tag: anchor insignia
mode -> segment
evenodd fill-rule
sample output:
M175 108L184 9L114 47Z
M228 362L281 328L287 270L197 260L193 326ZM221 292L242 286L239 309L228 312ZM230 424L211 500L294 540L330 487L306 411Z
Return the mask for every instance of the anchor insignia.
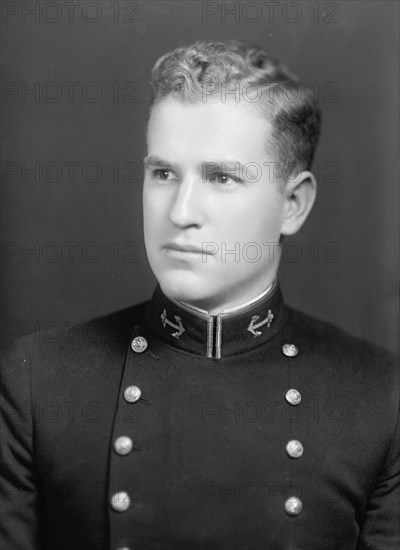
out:
M167 324L176 329L177 329L177 332L172 333L172 337L178 338L185 332L185 328L184 328L180 317L176 315L174 316L175 320L178 324L178 325L175 324L168 320L166 311L165 308L162 314L161 313L161 318L164 329L165 328Z
M267 328L269 328L271 324L274 317L274 316L271 310L268 310L268 314L266 318L262 321L258 323L256 322L260 319L260 315L256 315L252 316L251 321L247 329L250 333L251 333L256 337L262 334L262 332L257 330L255 329L257 329L266 324L267 324Z

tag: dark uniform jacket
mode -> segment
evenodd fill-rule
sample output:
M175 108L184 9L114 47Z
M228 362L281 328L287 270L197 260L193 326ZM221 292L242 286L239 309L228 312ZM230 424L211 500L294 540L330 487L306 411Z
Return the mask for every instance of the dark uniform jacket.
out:
M67 331L61 338L44 341L43 335L20 339L2 365L1 548L5 550L302 550L397 550L399 546L399 493L398 370L382 350L348 335L336 327L286 307L278 285L266 297L235 312L210 316L170 300L157 288L151 301Z

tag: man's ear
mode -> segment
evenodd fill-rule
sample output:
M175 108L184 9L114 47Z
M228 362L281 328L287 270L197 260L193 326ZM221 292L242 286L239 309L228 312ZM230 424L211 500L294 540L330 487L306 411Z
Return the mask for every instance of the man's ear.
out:
M308 171L304 171L288 179L283 192L285 199L283 222L281 228L281 235L292 235L299 231L311 210L316 197L317 185L316 179L312 173Z

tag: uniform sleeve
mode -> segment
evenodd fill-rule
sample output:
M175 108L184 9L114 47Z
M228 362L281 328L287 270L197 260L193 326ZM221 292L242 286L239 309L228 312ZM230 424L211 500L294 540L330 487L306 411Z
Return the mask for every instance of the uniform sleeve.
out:
M398 550L400 547L400 441L399 418L398 416L396 432L386 457L385 463L380 476L376 483L374 488L369 497L363 523L361 527L360 535L357 550Z
M3 358L0 368L0 524L0 547L9 550L38 550L44 546L40 541L40 516L41 502L39 484L39 478L34 459L33 444L32 409L30 386L30 367L29 354L17 350L18 346L6 354L2 354Z

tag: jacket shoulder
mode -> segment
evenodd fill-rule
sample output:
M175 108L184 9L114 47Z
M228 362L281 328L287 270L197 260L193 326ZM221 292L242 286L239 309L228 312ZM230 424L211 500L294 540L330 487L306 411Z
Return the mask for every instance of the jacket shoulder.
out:
M136 325L142 325L145 321L145 311L149 301L144 301L138 304L101 317L94 318L86 322L81 325L83 332L92 333L95 339L98 339L106 335L113 336L117 339L121 337L129 337Z
M144 323L147 301L118 311L80 323L67 322L57 325L57 332L52 333L39 331L21 336L11 344L4 347L2 354L1 375L3 379L12 379L17 386L22 373L31 371L47 373L77 368L91 368L95 364L103 363L107 360L116 364L125 356L127 344L135 326Z
M365 371L378 368L380 372L386 371L398 376L399 372L398 356L382 347L357 336L351 334L334 323L317 318L295 309L289 308L290 312L286 335L294 338L313 354L321 359L325 358L334 358L337 365L343 364L348 368L352 367L361 368Z

